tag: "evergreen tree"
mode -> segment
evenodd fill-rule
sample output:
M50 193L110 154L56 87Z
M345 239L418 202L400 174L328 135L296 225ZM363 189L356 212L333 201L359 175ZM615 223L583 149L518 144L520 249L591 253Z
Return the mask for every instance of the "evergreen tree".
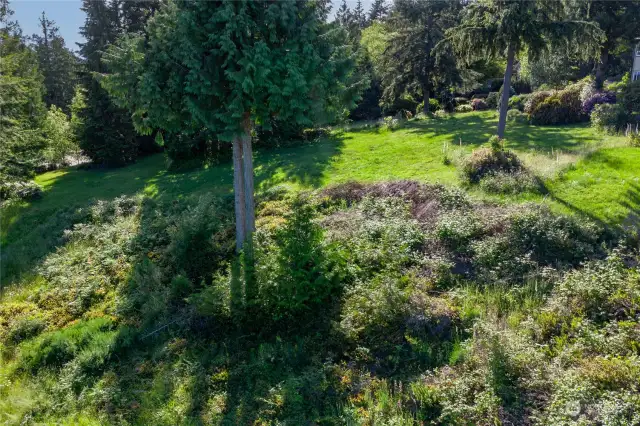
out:
M367 18L362 4L362 0L357 0L356 6L353 13L353 18L354 24L358 26L361 30L367 26Z
M377 20L380 20L385 18L388 12L388 8L386 4L386 0L374 0L371 6L369 13L368 19L369 23L371 23Z
M338 23L344 27L349 27L353 20L353 14L347 4L346 0L342 0L342 2L339 8L336 12L336 18L335 18Z
M596 66L595 79L596 87L602 88L609 64L610 56L620 46L634 47L636 37L640 37L640 0L571 0L570 5L576 13L578 19L583 19L596 22L605 34L606 38L601 45Z
M327 30L321 11L313 2L193 1L168 2L147 25L148 39L146 43L138 37L125 36L118 45L111 48L106 59L112 73L103 78L103 85L133 111L139 130L146 131L156 126L168 132L196 133L204 129L216 135L220 141L232 143L233 152L237 250L241 249L246 239L250 240L254 227L252 130L257 124L268 128L272 117L308 125L318 119L343 114L345 106L353 104L354 86L348 86L353 62L345 50L337 47L345 44L334 38L344 32Z
M564 49L568 47L585 57L594 55L603 39L603 34L596 24L569 18L562 3L551 0L486 0L469 3L465 8L461 24L448 30L448 38L462 60L469 63L481 58L494 58L506 55L507 64L504 76L503 87L510 87L515 55L526 50L531 60L535 60L546 49ZM509 95L510 90L504 90L500 103L500 110L497 134L499 138L504 138Z
M10 20L13 13L9 7L7 0L0 0L0 21L3 25L0 29L0 106L0 198L6 197L12 183L25 181L32 176L36 167L41 163L44 144L42 130L46 109L42 100L44 91L36 55L24 42L21 31L17 23Z
M43 11L39 21L42 30L41 34L34 34L31 39L38 57L39 67L44 77L45 95L46 106L54 105L68 113L70 103L73 95L76 82L77 60L74 54L66 48L64 40L59 33L59 29L55 26L55 22L48 19Z
M460 4L456 2L444 2L437 0L397 0L394 5L392 18L390 24L393 31L383 56L382 73L383 99L387 104L392 103L407 92L421 92L424 103L424 112L429 113L429 97L436 90L446 90L460 81L455 58L447 49L435 49L444 38L446 29L455 24L459 12Z
M128 31L128 24L137 32L141 29L156 3L128 2L100 0L84 0L82 9L86 14L85 25L80 29L87 42L80 45L80 54L85 60L85 71L83 77L83 85L86 90L85 108L79 115L83 126L78 135L81 148L90 157L94 163L112 166L117 166L133 162L140 154L153 149L153 139L149 136L141 136L137 134L128 111L115 105L95 77L105 72L101 59L102 54L110 44L115 42L119 34ZM149 5L145 13L144 5Z

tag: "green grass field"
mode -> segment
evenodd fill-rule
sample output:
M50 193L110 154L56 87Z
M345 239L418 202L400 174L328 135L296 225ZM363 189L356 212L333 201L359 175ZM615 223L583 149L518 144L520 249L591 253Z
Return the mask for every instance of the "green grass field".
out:
M329 136L313 142L286 148L257 150L255 162L258 192L279 184L309 189L352 180L365 182L409 179L455 185L459 184L456 163L474 149L485 143L495 129L497 118L495 112L481 112L434 119L408 122L404 128L393 131L357 126L334 132ZM578 212L612 225L628 223L640 206L638 178L634 169L640 158L640 150L622 147L625 138L600 135L586 124L563 126L534 126L518 123L509 123L507 134L507 148L514 150L536 174L542 177L549 192L544 197L532 195L499 198L506 202L523 201L544 201L561 210ZM54 235L60 234L70 222L61 219L60 211L68 211L87 206L97 199L107 200L118 196L139 194L158 199L175 199L205 193L223 195L232 193L232 169L229 161L185 172L167 172L165 157L161 154L145 158L133 165L119 169L81 169L73 168L45 173L35 179L45 189L42 199L5 207L2 212L0 241L5 250L27 250L22 258L37 259L56 246ZM445 165L443 161L443 148L453 160L453 164ZM29 261L19 269L30 269ZM475 196L487 197L475 190Z
M449 184L458 184L456 165L444 165L442 160L444 144L454 159L484 144L496 127L496 115L491 112L460 115L448 118L409 122L405 128L394 131L380 131L376 129L357 129L336 133L332 137L295 147L258 151L255 162L257 185L260 191L277 184L285 184L303 188L312 188L348 181L377 181L408 179ZM640 151L630 148L595 151L601 147L622 145L624 138L599 135L587 125L556 126L533 126L511 122L507 132L508 148L516 151L534 171L546 178L552 197L557 203L612 223L624 220L632 209L638 206L635 166L640 158ZM231 193L232 171L230 162L181 173L168 173L163 155L154 155L128 167L111 170L89 170L67 169L42 174L35 179L45 190L43 199L3 209L1 227L1 241L6 247L58 209L85 205L93 199L109 199L117 196L143 193L152 197L178 198L202 192ZM578 165L560 179L556 179L558 172L574 163Z
M360 241L350 249L369 263L351 263L350 270L372 273L352 282L335 307L291 335L285 327L276 333L252 336L219 320L219 316L194 315L196 302L209 300L206 291L222 288L200 282L198 274L226 273L218 263L226 253L216 238L231 240L231 203L215 203L233 193L231 161L181 172L168 172L165 156L158 154L121 169L67 169L42 174L35 179L44 189L41 199L4 206L1 212L0 375L0 423L16 424L30 416L39 424L272 424L274 419L286 419L285 424L304 424L301 419L325 419L328 424L388 424L380 416L391 416L411 424L415 395L433 395L434 390L417 371L439 374L435 367L446 365L444 385L458 379L471 394L480 386L498 390L492 403L524 416L517 398L528 393L511 384L512 373L533 366L561 366L544 377L552 384L567 366L560 362L565 353L581 353L565 377L589 373L588 363L597 357L584 342L601 341L588 333L576 342L573 328L540 344L521 343L525 318L558 330L549 313L558 306L583 306L572 301L546 305L551 287L561 282L509 280L524 255L508 258L506 269L489 269L507 274L469 281L463 277L452 279L450 263L437 264L444 246L458 259L458 248L451 241L465 241L466 235L421 230L428 226L465 232L487 212L507 212L501 205L484 210L442 210L417 223L404 205L378 200L365 211L365 204L325 216L325 227L346 240ZM258 193L281 184L298 191L350 181L372 182L405 179L459 185L459 161L488 140L496 125L496 114L487 112L409 122L393 132L359 124L335 131L320 140L276 149L257 148L255 162ZM490 196L474 188L470 195L506 204L533 201L613 226L633 224L640 207L640 185L635 166L640 160L640 149L625 146L625 138L599 135L586 124L544 127L509 122L506 144L544 184L544 195ZM532 233L545 231L540 244L555 262L584 246L605 250L590 222L568 218L574 225L533 212L528 206ZM424 341L406 334L405 321L384 323L411 304L421 313L432 313L437 325L449 318L457 329L472 330ZM277 199L263 202L259 216L268 226L287 226L288 201ZM483 335L486 325L526 349L516 353L524 367L512 370L492 334ZM494 234L498 228L490 220L491 232L479 232L473 249L486 254L527 239L513 237L505 247ZM575 282L589 284L583 294L593 297L592 284L621 279L618 275L601 275L598 268ZM626 380L614 385L624 390L637 380L622 363L610 368ZM632 300L612 289L612 309ZM418 408L431 416L440 411L439 405L423 402ZM450 390L452 407L464 400L458 388ZM410 247L416 235L426 239L410 252L397 247ZM468 359L486 363L466 373ZM386 338L411 343L386 346ZM353 360L382 369L364 370ZM418 259L422 269L403 269ZM381 258L392 267L378 271ZM578 313L566 323L580 325ZM601 344L615 354L616 344ZM224 293L211 293L215 304ZM344 422L345 414L362 421ZM523 374L522 384L536 382ZM272 239L265 247L282 247ZM345 331L362 333L346 339ZM477 254L471 264L482 267ZM184 274L193 274L194 288ZM624 338L614 330L612 341ZM112 199L131 195L122 203ZM443 162L444 150L452 163Z

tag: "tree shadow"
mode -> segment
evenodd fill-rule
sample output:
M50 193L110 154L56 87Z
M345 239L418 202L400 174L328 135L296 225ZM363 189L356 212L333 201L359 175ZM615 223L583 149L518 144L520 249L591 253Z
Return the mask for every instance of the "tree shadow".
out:
M477 147L486 143L491 136L495 135L497 124L497 116L486 113L482 115L471 115L458 114L454 116L424 120L413 120L406 123L405 127L410 133L423 136L430 137L450 135L450 144ZM537 126L515 122L508 122L505 137L509 149L534 151L539 150L547 151L551 150L574 151L583 147L593 139L578 135L576 131L583 129L585 124L575 124L560 126Z
M40 199L3 208L2 213L0 249L0 285L5 286L20 280L21 275L28 274L45 256L64 244L64 231L80 221L87 215L92 205L99 200L108 200L121 196L132 196L137 194L154 199L180 200L187 196L208 193L218 196L232 195L233 174L232 165L228 159L191 170L177 171L167 171L165 158L161 153L141 159L135 164L117 169L85 169L74 167L46 175L42 182L44 193ZM286 148L263 148L256 151L254 161L256 177L256 188L260 191L280 183L291 182L310 187L318 187L332 158L340 153L343 143L343 136L336 135L322 138L312 142L305 142Z

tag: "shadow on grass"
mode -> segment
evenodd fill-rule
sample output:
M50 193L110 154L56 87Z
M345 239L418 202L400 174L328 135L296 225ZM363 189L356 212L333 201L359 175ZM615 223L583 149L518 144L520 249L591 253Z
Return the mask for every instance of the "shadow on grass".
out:
M6 286L20 279L22 275L30 273L42 258L64 244L64 231L86 216L88 209L98 200L108 200L121 196L140 194L150 198L176 200L202 193L212 193L218 197L232 194L233 171L230 161L180 172L171 172L166 169L166 161L162 153L139 160L136 164L117 169L87 169L71 168L45 175L41 182L45 189L42 199L3 208L1 225L0 284ZM343 145L342 136L333 136L287 148L261 149L256 152L254 162L257 190L263 190L281 182L293 182L303 186L316 187L320 185L325 171L333 157L339 154Z
M463 145L477 147L486 143L491 136L495 134L497 123L497 116L486 113L482 116L474 114L465 115L459 114L454 116L407 122L404 128L414 134L429 136L451 135L451 143L455 145L461 141ZM575 134L584 129L585 124L577 124L561 126L533 126L525 123L509 122L506 131L507 148L516 150L545 151L555 150L572 151L581 148L587 143L592 142L591 138Z

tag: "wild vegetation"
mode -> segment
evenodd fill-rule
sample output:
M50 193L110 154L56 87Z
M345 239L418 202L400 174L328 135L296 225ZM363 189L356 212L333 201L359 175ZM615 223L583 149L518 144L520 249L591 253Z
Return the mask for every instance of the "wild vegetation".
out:
M55 23L40 15L42 34L24 37L6 1L0 2L3 26L1 34L0 221L0 424L164 425L234 424L413 425L630 425L640 423L640 317L638 145L639 84L628 75L635 34L640 31L639 2L506 1L452 2L373 0L367 12L362 2L333 4L324 0L292 2L84 0L84 42L77 53L67 49Z

